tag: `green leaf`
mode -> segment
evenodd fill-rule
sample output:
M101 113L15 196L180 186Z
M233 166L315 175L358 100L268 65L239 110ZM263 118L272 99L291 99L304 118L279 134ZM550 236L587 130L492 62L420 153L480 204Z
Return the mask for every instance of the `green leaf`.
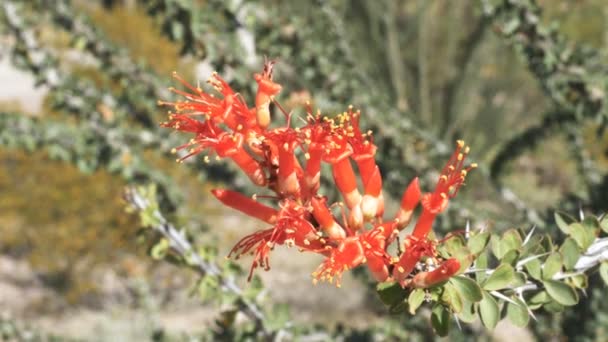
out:
M162 238L159 242L154 245L150 251L150 255L153 259L158 260L162 260L166 255L169 249L170 245L168 240L164 238Z
M459 261L460 267L456 274L458 274L463 272L469 268L475 259L475 255L471 253L469 249L466 247L461 247L460 249L453 254L451 256L455 258Z
M554 300L551 300L542 307L548 312L551 313L559 313L564 311L564 306L560 304Z
M597 219L596 217L591 216L587 216L581 223L585 228L592 231L594 236L597 236L599 232L600 228L600 223Z
M394 304L389 307L389 313L394 315L396 314L400 314L406 311L408 306L406 302L405 301L401 301Z
M519 258L519 254L518 250L511 250L509 251L503 255L503 258L501 259L501 263L509 264L514 267Z
M533 255L542 254L546 252L542 243L543 239L543 236L539 234L534 234L528 241L524 246L522 253L522 255L527 255L525 256Z
M449 332L450 327L451 323L450 314L449 310L441 304L435 304L432 309L431 319L431 323L435 332L440 336L446 336Z
M459 313L457 315L458 319L459 319L464 322L468 323L472 323L476 320L476 316L475 307L474 303L470 302L466 300L463 300L463 310Z
M552 239L550 235L543 235L543 239L541 241L541 245L544 250L544 251L549 252L554 251L554 245Z
M560 230L566 234L570 234L570 230L569 225L577 221L573 218L573 217L566 213L558 211L554 212L554 217L557 225Z
M500 242L501 242L500 237L496 236L498 235L493 235L490 240L490 244L492 252L500 261L501 257L502 259L503 253Z
M580 289L584 289L588 287L588 278L586 274L580 274L570 277L569 276L570 283L575 287Z
M470 302L477 302L482 299L482 295L480 286L476 282L469 278L464 276L457 276L450 278L449 283L453 284L455 288L464 299Z
M414 289L410 294L407 301L408 302L409 310L410 314L414 315L418 307L424 302L425 298L425 291L422 289Z
M383 303L390 306L395 305L404 300L406 296L406 293L397 282L384 282L378 284L376 289Z
M482 285L482 288L485 290L490 291L502 289L508 286L513 282L515 277L515 273L513 267L507 264L502 264L496 268L493 273L489 275L489 276Z
M219 282L217 278L212 276L203 276L199 281L197 287L197 292L200 299L204 301L214 299L218 299L217 292L219 286Z
M604 216L600 222L600 228L606 233L608 233L608 215L604 215Z
M542 271L543 275L543 279L550 280L555 274L561 270L562 264L562 258L560 253L552 253L546 260L543 266Z
M486 247L490 239L490 233L488 232L484 232L472 236L467 243L467 246L472 254L477 255L481 253Z
M498 305L493 297L487 292L483 290L483 298L479 305L479 313L481 320L485 327L491 330L495 327L498 322L499 318L499 309Z
M571 234L571 236L582 250L586 250L594 241L596 236L594 231L586 226L580 223L574 223L569 226Z
M517 304L507 302L507 311L506 315L511 322L515 325L519 327L526 327L530 319L530 316L525 304L525 303L518 298L514 296L510 298Z
M599 271L600 275L606 285L608 285L608 262L603 262L600 264Z
M564 242L560 248L560 251L562 255L562 259L564 266L566 270L572 270L577 262L581 255L581 251L575 240L571 238L567 238Z
M462 236L454 235L456 236L452 236L443 243L443 246L449 254L450 255L455 255L461 248L465 246L465 244L464 240Z
M523 242L520 233L515 229L510 229L505 232L501 240L501 248L503 252L503 255L512 250L516 250L520 248Z
M548 280L543 282L544 287L546 288L548 294L558 303L565 306L570 306L574 305L578 303L578 295L574 289L568 285L560 281L552 280Z
M534 260L527 261L524 265L529 275L533 278L537 280L541 280L542 278L542 265L539 259L532 259Z
M442 301L446 303L450 306L452 312L457 313L461 312L463 308L463 300L459 293L452 284L448 283L443 287L444 291L442 297Z
M525 284L527 279L526 274L523 272L516 272L515 275L513 282L509 285L512 287L515 287L520 286Z
M546 291L542 291L532 296L528 301L528 306L533 310L537 309L542 306L542 305L551 301L551 298Z
M506 35L510 35L516 32L519 28L521 24L520 20L518 17L514 17L511 19L503 25L502 32Z
M475 261L475 267L478 269L486 269L488 266L488 259L489 253L487 252L482 252L477 258ZM482 283L487 277L486 273L484 272L476 272L475 276L477 280L478 283Z

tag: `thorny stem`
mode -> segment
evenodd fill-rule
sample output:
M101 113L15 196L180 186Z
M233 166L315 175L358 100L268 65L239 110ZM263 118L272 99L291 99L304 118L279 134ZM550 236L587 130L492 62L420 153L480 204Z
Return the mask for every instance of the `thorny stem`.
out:
M184 233L177 230L163 215L159 210L155 210L152 215L156 220L157 224L151 227L169 241L169 246L178 254L186 260L188 265L202 276L211 276L215 277L223 290L235 294L238 298L236 304L238 309L254 323L257 331L260 331L265 338L270 338L274 334L269 331L266 325L264 315L256 304L244 299L242 290L236 285L233 279L224 276L217 264L203 260L196 251L193 245L189 242ZM135 187L129 187L125 192L125 199L135 209L139 212L147 211L151 204Z
M608 260L608 237L596 239L586 251L580 257L576 263L572 271L568 272L558 272L550 279L555 280L560 280L587 273L603 262ZM512 291L520 295L524 292L538 290L542 288L537 282L528 281L526 283L516 287L508 288L506 290ZM464 273L475 273L484 272L488 275L492 274L496 269L477 269L473 266ZM517 266L519 272L524 265L523 264Z

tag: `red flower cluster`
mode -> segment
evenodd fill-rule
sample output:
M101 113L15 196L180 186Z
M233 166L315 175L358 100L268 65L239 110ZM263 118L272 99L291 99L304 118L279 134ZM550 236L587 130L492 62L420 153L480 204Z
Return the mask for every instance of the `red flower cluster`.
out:
M359 126L360 112L351 109L332 118L313 113L311 107L307 105L307 117L302 127L292 127L289 113L286 127L270 128L271 118L270 105L282 87L272 79L274 61L265 63L263 73L253 75L258 85L254 108L249 108L243 98L230 87L221 77L214 73L208 82L223 96L217 97L191 85L174 75L189 91L172 90L183 97L184 101L160 103L174 107L167 120L161 126L195 134L189 142L174 150L188 150L181 160L205 151L218 157L232 159L254 183L273 192L273 196L264 196L264 204L261 197L249 197L231 190L219 189L211 191L222 203L268 224L268 228L244 237L235 245L230 254L236 258L250 253L255 257L248 278L258 266L269 270L269 253L277 245L295 246L301 251L318 253L327 257L313 274L314 280L335 281L339 287L342 272L365 264L378 281L396 280L404 286L425 288L446 280L460 270L460 263L455 259L442 260L435 249L436 242L428 239L435 216L447 208L449 199L456 195L467 174L476 164L465 166L464 161L469 151L463 141L458 141L456 150L441 173L437 186L432 193L422 194L417 179L413 180L404 193L399 211L393 219L384 220L384 202L381 171L375 161L376 148L371 132L362 132ZM319 193L322 163L330 164L335 184L342 196L344 202L328 203L327 197ZM398 256L389 255L387 248L410 222L418 203L422 203L422 210L412 234L405 237ZM353 161L357 168L363 187L363 193L358 187ZM422 263L426 258L435 261Z

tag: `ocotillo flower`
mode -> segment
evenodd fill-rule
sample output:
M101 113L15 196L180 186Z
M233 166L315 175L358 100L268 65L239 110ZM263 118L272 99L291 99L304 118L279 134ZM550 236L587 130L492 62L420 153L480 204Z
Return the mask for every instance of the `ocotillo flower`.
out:
M394 280L411 287L428 287L444 281L458 272L461 263L456 259L439 257L435 247L442 242L427 239L435 217L447 207L449 199L454 197L475 163L465 167L464 160L470 150L462 141L458 141L456 150L442 171L436 187L432 193L422 194L417 177L412 181L404 192L399 209L392 220L383 221L384 204L382 171L375 161L378 148L374 145L372 131L363 133L360 127L361 113L349 106L348 110L332 118L316 113L307 104L307 118L301 127L291 127L291 120L283 127L272 127L270 105L273 101L282 110L275 98L283 87L272 80L274 61L265 62L263 73L253 75L258 87L253 107L249 107L241 95L233 90L226 81L214 73L208 82L221 96L211 95L199 87L192 86L175 74L176 79L185 86L186 91L171 89L184 98L180 101L159 103L172 107L168 121L161 125L194 135L190 141L173 151L187 151L179 160L205 153L232 160L254 183L273 195L248 196L232 190L216 189L211 192L223 204L257 219L267 226L242 238L229 253L236 258L251 253L254 257L248 278L258 266L269 270L269 253L278 245L294 246L300 251L321 254L326 258L313 274L314 280L335 280L338 285L344 271L363 265L367 266L377 281ZM412 234L404 236L401 255L391 255L388 249L400 232L408 226L419 203L423 204L422 211ZM320 191L322 163L328 164L332 175L330 179L343 200L331 203Z

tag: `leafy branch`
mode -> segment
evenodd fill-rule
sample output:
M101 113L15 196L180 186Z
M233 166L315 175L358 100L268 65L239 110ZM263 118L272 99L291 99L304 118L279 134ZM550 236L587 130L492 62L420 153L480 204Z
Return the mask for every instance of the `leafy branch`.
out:
M431 307L431 322L436 332L441 335L447 334L453 321L474 322L478 316L487 328L493 329L501 318L508 318L513 324L523 327L528 325L530 318L536 319L535 312L541 308L552 313L563 311L565 307L576 305L579 301L578 291L585 291L588 285L588 277L598 270L605 283L608 283L608 217L600 218L589 216L577 220L564 213L556 213L555 217L558 227L567 237L559 244L553 241L549 235L535 233L534 227L524 235L521 230L511 229L499 235L483 231L471 231L468 227L463 237L457 236L449 238L440 251L446 257L459 257L463 266L461 274L436 287L425 289L403 289L396 283L383 283L378 285L378 293L393 314L408 311L412 314L425 302Z
M237 311L242 313L254 323L256 331L265 338L270 338L274 332L270 331L265 316L258 305L251 299L247 297L246 292L239 288L229 270L218 266L215 262L204 257L199 252L193 245L184 231L178 229L163 216L156 201L156 191L154 187L133 187L126 189L125 198L131 209L139 215L142 225L159 233L163 237L152 250L153 256L164 258L169 250L177 257L174 261L197 272L201 278L200 283L214 290L219 290L220 294L232 296L231 300Z

